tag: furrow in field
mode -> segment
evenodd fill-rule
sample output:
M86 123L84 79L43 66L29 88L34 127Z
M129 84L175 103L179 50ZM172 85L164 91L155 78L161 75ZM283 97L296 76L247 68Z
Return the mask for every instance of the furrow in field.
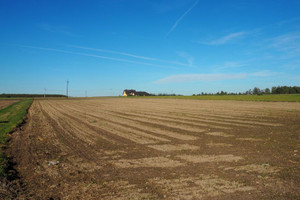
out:
M92 119L89 118L89 122L86 114L82 114L81 111L73 110L73 108L71 107L66 106L66 104L60 104L55 106L61 110L59 111L65 115L65 117L72 119L78 123L79 124L83 124L91 130L93 130L96 134L97 132L97 138L98 136L101 138L109 141L112 143L124 144L124 137L120 137L118 136L114 137L114 134L99 127L93 125L94 121L93 123L94 118Z
M233 115L228 111L227 113L221 114L219 112L217 113L213 112L215 113L207 112L203 112L203 115L206 116L214 118L220 118L221 120L226 119L234 120L238 119L244 121L252 121L257 122L257 116L251 117L246 117L246 116L241 114L237 115ZM195 116L195 117L199 116L199 113L195 112L196 113L192 112L188 113L184 112L185 113L188 115ZM271 121L269 120L260 118L259 121L261 122L265 122L267 123Z
M169 142L170 140L160 137L156 136L152 134L149 134L145 132L138 130L133 127L126 127L126 125L124 124L120 124L122 125L116 123L110 122L107 121L104 126L110 127L123 132L133 134L142 138L147 138L155 140L162 142Z
M148 147L161 151L169 152L170 151L177 151L192 150L196 150L200 148L201 147L193 145L185 144L174 144L176 145L170 144L160 144L156 145L148 145Z
M253 173L268 174L272 174L277 173L281 170L280 169L279 167L271 166L268 164L260 164L262 165L256 164L248 164L250 165L246 165L234 167L228 167L224 168L225 171L229 170L242 171L246 171L248 173L255 172Z
M139 126L148 127L146 128L157 134L165 136L176 139L181 140L195 140L199 139L198 137L186 134L184 133L187 131L182 131L181 133L177 133L178 131L178 129L177 129L173 131L168 130L161 126L156 126L158 127L152 126L146 126L142 124L144 123L137 122L133 122Z
M210 147L232 147L233 145L232 144L222 143L208 143L207 146Z
M59 122L63 121L64 125L65 128L70 127L72 128L72 134L73 132L76 136L78 138L88 144L95 144L96 141L95 138L100 137L103 139L106 139L108 142L107 138L103 137L87 127L83 125L83 124L73 120L69 117L68 116L66 117L58 108L58 106L56 106L49 104L50 107L52 107L52 109L57 111L56 114L54 114L56 118Z
M169 140L162 138L157 137L149 134L144 133L140 131L130 129L112 122L106 121L105 123L101 123L99 126L99 123L95 122L96 123L91 124L91 126L101 127L101 129L106 131L110 133L118 136L132 141L136 143L143 144L151 144L156 143L159 141L165 141L163 142L169 141ZM92 120L96 118L90 116L90 114L86 114L83 116L87 119ZM73 117L80 116L78 113ZM80 115L82 116L78 118L82 118L83 113Z
M195 121L200 121L200 122L209 120L210 121L216 123L221 123L230 125L234 125L238 126L239 124L236 123L241 123L240 125L248 127L252 125L254 127L253 125L270 126L281 126L281 124L269 123L265 122L251 121L247 119L247 121L236 119L230 119L222 118L222 119L215 117L210 117L205 114L192 115L188 113L174 113L175 115L176 117L169 117L174 115L168 114L163 114L151 113L143 111L144 112L139 112L142 114L148 115L150 114L154 116L164 116L170 118L177 119L181 119ZM243 125L246 124L248 125Z
M58 124L68 131L69 132L71 137L72 137L77 140L86 145L89 145L94 144L96 136L90 133L92 132L86 131L85 125L84 128L80 127L81 123L80 124L70 118L65 116L58 108L57 106L54 106L50 104L47 105L50 106L46 109L51 112L49 112L52 118L56 120Z
M70 124L68 125L72 127L80 134L77 134L75 135L83 141L87 141L90 144L95 144L100 139L110 143L115 144L118 142L114 140L103 135L103 130L99 129L94 129L89 126L81 120L77 118L75 118L71 115L65 115L70 111L65 109L67 108L61 109L60 110L60 106L48 104L53 107L51 108L59 111L56 113L60 115L59 116L58 118L61 120L64 120L64 122ZM108 134L107 132L106 135Z
M141 135L137 134L132 133L134 132L128 131L120 130L115 127L105 127L101 126L101 128L112 133L113 134L123 138L139 144L154 144L158 142L158 140L152 139L148 138L150 137L145 137Z
M212 162L236 162L242 159L244 159L240 156L236 156L229 154L227 155L181 155L175 156L179 158L180 158L189 162L197 163Z
M172 126L178 126L187 130L193 131L195 128L196 127L202 128L202 132L203 132L203 128L210 128L227 129L231 129L233 128L229 127L215 125L204 123L188 122L183 120L166 118L162 117L158 117L145 115L142 115L134 113L122 113L114 111L110 111L113 113L118 114L116 115L128 116L133 119L140 119L142 118L147 120L145 121L158 122L164 122L170 124L172 124Z
M213 124L215 124L234 126L249 127L254 127L256 126L241 124L228 122L222 121L218 121L214 119L206 119L199 117L200 118L182 117L178 116L174 117L174 116L160 114L150 113L143 113L141 114L137 113L133 113L136 115L143 116L152 117L160 119L165 119L175 120L179 122L187 122L193 124L200 124L204 122L209 124L206 125L209 126L210 126L211 122Z
M249 119L255 119L258 117L264 117L267 116L263 113L261 114L257 113L257 112L252 114L246 113L241 110L235 111L231 109L233 108L224 109L212 110L212 108L200 110L194 110L196 109L191 110L180 108L176 109L178 110L171 110L178 113L182 112L190 114L197 115L200 113L214 117L230 118L235 119L237 118L242 119L248 120ZM263 120L267 122L267 120L265 119Z
M112 113L105 113L101 114L101 113L90 110L85 111L89 114L83 113L81 110L83 109L79 109L75 111L77 112L75 113L81 113L81 115L89 116L89 120L93 120L97 119L102 121L101 127L105 125L106 122L112 124L118 124L125 127L129 127L133 130L139 130L149 134L161 135L181 140L194 140L198 139L198 137L189 135L183 133L187 132L186 130L182 129L175 129L172 127L166 126L165 123L162 123L161 126L157 124L156 123L154 127L152 123L145 123L138 121L134 121L131 119L121 117L121 118L111 114ZM197 129L198 132L202 132L206 130L201 130ZM107 117L109 114L109 118ZM195 131L193 128L193 132ZM172 130L167 130L170 129Z
M140 130L153 135L161 135L181 140L194 140L198 139L198 137L185 134L181 133L177 133L173 131L166 130L165 127L160 127L162 126L156 127L152 127L151 125L143 124L137 121L133 121L130 119L125 118L121 118L122 121L122 123L120 122L120 118L114 116L114 115L106 114L111 116L110 117L110 118L117 121L115 121L112 122L114 123L118 122L119 125L131 127L132 130Z
M236 140L244 141L257 142L262 142L265 140L258 138L236 138Z
M55 133L60 141L77 155L78 155L83 158L89 160L94 160L95 158L94 153L95 152L91 151L90 147L85 147L87 146L83 144L85 143L81 141L73 135L72 131L72 127L65 127L64 124L59 123L51 111L48 106L47 107L43 101L43 105L41 105L41 109L42 113L53 128L55 131Z
M110 120L107 120L107 118L100 118L97 114L93 116L98 118L96 119L100 119L106 122L106 125L113 126L119 126L119 128L128 129L126 130L136 132L138 131L140 135L141 135L162 141L170 141L163 138L155 136L155 135L159 135L166 136L170 138L184 140L195 140L199 138L197 137L178 133L171 131L165 130L162 128L153 127L142 124L141 123L130 120L124 118L120 118L113 116L115 115L110 115Z
M254 187L245 185L236 181L228 181L223 179L216 176L210 176L202 174L198 174L193 177L180 177L176 179L166 179L159 177L148 180L154 184L165 194L168 195L168 199L216 199L212 197L217 197L221 195L234 193L239 192L248 192L257 189ZM215 198L218 199L224 199L222 198Z
M213 136L228 137L233 137L234 135L229 134L221 132L209 132L205 133L205 134Z
M94 122L90 120L101 119L100 124L102 128L106 128L104 127L115 129L120 131L125 132L139 136L156 140L164 142L169 142L169 140L164 138L163 138L153 135L153 132L151 135L151 132L140 129L133 124L126 123L122 122L120 122L120 119L112 118L108 119L107 116L93 114L91 110L90 112L86 113L85 114L81 113L81 116L83 116L91 122L89 123L92 123L96 125L100 123Z
M89 101L88 100L89 104L85 105L81 103L79 104L91 108L98 108L100 104L102 108L113 110L123 111L125 112L129 110L132 112L142 111L147 112L154 112L158 111L158 113L168 111L168 112L172 111L177 112L181 109L184 109L185 113L188 109L189 110L188 114L192 114L195 113L197 118L203 118L202 114L203 115L214 115L207 119L217 120L215 118L219 115L215 112L224 113L224 115L220 115L226 120L221 120L219 121L231 122L228 115L235 115L240 119L232 118L234 122L245 124L253 124L271 126L278 126L278 124L270 123L267 122L263 125L264 122L260 120L259 122L255 121L250 121L249 122L249 117L244 119L246 120L241 120L245 115L242 110L238 109L238 113L233 112L236 108L232 105L228 106L228 105L221 109L216 109L212 111L206 107L207 102L201 107L195 105L199 105L199 103L194 101L195 107L186 106L183 108L178 108L178 106L173 106L168 105L166 108L161 106L155 106L157 103L154 101L138 101L134 104L130 101L124 100L121 105L116 105L113 108L110 106L111 102L107 102L99 104L99 102L95 101ZM248 111L255 113L255 116L250 118L250 119L257 118L257 113L250 110ZM149 108L152 106L151 110ZM199 112L201 114L199 117ZM241 121L234 121L239 120ZM219 105L222 106L224 105Z
M151 158L132 159L121 159L113 162L114 165L119 168L143 168L147 167L170 168L176 167L184 165L184 164L178 161L172 160L168 158L162 157L149 157Z
M208 130L202 127L198 127L194 126L194 127L176 123L165 120L160 120L146 119L139 117L128 116L125 114L119 114L115 112L114 112L113 116L114 115L121 118L131 120L131 121L136 123L140 123L144 125L153 127L157 128L168 129L173 130L180 133L190 133L195 134L202 133Z
M202 122L215 123L219 124L228 125L247 127L256 127L256 125L267 126L280 126L280 124L268 123L259 122L255 121L246 121L234 119L222 119L214 117L209 117L204 114L193 116L192 116L188 114L177 114L176 117L171 117L175 119L177 118L181 119L186 120L197 122L197 121ZM169 115L162 115L165 116L171 116ZM159 116L158 114L157 116Z

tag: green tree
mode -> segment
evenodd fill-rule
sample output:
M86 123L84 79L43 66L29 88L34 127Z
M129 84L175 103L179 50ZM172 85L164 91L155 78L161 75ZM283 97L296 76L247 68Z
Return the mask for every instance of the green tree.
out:
M258 87L254 87L253 92L254 96L255 95L261 94L261 91Z
M277 94L277 87L273 86L275 87L272 87L272 94Z

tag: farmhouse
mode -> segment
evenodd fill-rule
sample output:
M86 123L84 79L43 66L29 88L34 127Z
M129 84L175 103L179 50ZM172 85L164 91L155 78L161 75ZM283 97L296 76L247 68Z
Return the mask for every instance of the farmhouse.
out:
M135 96L136 92L136 90L131 90L133 89L129 90L125 89L123 92L123 96Z
M142 91L137 91L132 89L128 90L126 88L123 92L123 96L149 96L149 93Z

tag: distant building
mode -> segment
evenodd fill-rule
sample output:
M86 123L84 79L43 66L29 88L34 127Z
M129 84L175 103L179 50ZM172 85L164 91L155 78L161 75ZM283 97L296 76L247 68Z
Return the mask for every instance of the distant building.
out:
M142 91L137 91L132 89L130 90L125 89L123 92L123 96L149 96L149 93Z
M132 90L128 90L126 88L123 92L123 96L135 96L136 94L136 90L130 89Z

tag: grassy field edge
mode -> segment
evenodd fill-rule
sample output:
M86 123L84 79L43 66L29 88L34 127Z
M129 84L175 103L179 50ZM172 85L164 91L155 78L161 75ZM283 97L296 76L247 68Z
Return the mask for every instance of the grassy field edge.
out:
M33 101L32 99L25 99L20 101L19 101L12 104L0 110L0 143L1 147L0 152L0 177L7 177L7 173L6 170L8 166L8 160L5 155L3 151L7 143L8 135L11 132L20 124L23 122L29 108Z

